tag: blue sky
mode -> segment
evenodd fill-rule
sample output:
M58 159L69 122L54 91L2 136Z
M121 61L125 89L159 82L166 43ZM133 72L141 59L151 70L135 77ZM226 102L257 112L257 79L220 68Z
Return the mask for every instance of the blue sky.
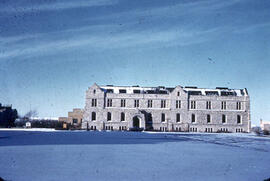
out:
M270 1L264 0L229 0L225 1L211 0L194 1L190 0L142 0L138 1L126 0L93 0L89 1L77 0L41 0L37 1L27 0L14 1L0 0L0 102L13 105L21 115L31 109L36 109L41 117L52 117L65 116L73 107L84 107L85 90L95 82L101 84L155 86L161 85L173 87L177 85L187 86L192 85L204 88L208 87L225 86L231 88L247 88L251 98L251 112L253 124L258 124L260 118L270 121L270 70Z

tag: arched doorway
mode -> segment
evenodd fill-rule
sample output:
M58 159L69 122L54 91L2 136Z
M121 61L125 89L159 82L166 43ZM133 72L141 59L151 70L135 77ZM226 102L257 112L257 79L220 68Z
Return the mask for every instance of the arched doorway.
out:
M140 121L138 117L136 116L134 117L133 118L133 128L140 128Z

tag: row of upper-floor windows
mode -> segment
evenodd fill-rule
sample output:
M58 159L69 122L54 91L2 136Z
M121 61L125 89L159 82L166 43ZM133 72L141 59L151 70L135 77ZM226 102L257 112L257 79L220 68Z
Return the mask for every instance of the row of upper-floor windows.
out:
M197 103L195 100L191 100L193 101L190 101L189 108L192 109L197 109ZM175 107L176 109L180 109L182 107L182 103L181 100L176 100L175 103ZM235 103L235 109L238 110L242 110L242 102L239 101ZM206 101L205 104L205 109L212 109L212 102L210 101ZM166 100L160 100L160 108L167 108ZM227 102L225 101L221 101L221 110L226 110L227 108ZM106 106L109 107L113 107L113 103L112 99L107 99L106 102ZM153 100L149 99L148 101L147 99L147 108L153 108ZM134 102L134 108L136 108L140 107L140 101L139 99L135 99ZM126 107L126 99L121 99L120 107ZM97 105L97 99L92 99L91 104L92 107L96 107Z
M170 119L166 118L166 114L165 113L161 113L161 122L164 122L169 120ZM124 121L126 120L126 116L124 112L121 112L120 115L120 121ZM221 117L221 122L223 123L227 123L227 117L224 113ZM238 125L242 123L242 119L241 115L237 115L236 120ZM211 123L212 121L211 115L207 113L206 118L207 123ZM111 121L112 119L112 114L111 112L107 112L107 121ZM176 122L181 122L181 117L180 113L176 113ZM196 116L195 114L191 114L191 121L192 123L196 123ZM96 121L96 112L92 112L91 116L91 120L94 121Z
M242 102L238 101L235 103L235 109L238 110L242 110ZM208 110L212 109L212 102L210 101L206 101L205 104L205 109L210 109ZM227 108L227 102L225 101L221 101L220 107L221 105L221 110L226 110ZM190 101L190 109L197 109L196 102L197 101Z

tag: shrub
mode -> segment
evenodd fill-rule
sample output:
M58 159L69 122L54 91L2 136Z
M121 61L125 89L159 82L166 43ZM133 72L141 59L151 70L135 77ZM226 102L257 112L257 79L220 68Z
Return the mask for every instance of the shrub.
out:
M263 134L265 135L269 135L270 134L268 130L263 130Z

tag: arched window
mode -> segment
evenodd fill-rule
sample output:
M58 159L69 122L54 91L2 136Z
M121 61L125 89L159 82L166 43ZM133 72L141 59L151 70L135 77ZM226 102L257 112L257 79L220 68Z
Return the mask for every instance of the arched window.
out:
M111 112L107 112L107 121L111 121Z
M192 114L192 123L195 123L195 114Z
M92 121L94 121L96 120L96 112L92 112L92 117L91 115Z
M237 115L237 124L241 124L241 116L239 115Z
M165 122L165 114L163 112L161 115L161 122Z
M121 121L125 121L125 113L123 111L121 114Z
M222 117L222 123L226 123L226 115L223 114Z
M209 113L207 116L207 123L210 123L211 121L211 117Z
M176 122L180 122L180 113L177 113L176 116Z

